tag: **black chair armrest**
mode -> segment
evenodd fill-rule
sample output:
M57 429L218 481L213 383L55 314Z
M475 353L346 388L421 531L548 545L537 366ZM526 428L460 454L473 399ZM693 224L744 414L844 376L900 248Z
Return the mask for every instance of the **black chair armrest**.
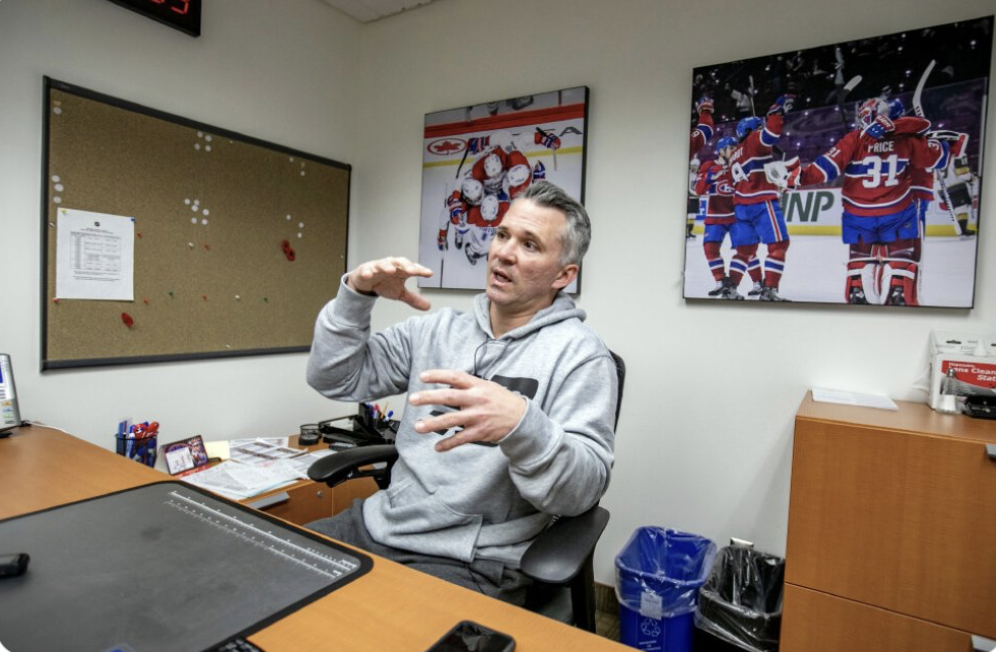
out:
M324 483L331 487L335 486L349 479L360 477L374 477L380 487L385 488L390 476L390 469L398 458L398 453L395 445L370 445L344 450L322 458L310 466L308 470L308 475L311 480ZM387 464L386 468L379 469L372 471L359 471L360 467L364 467L379 463Z
M609 512L602 507L596 506L582 514L574 517L560 517L538 536L523 555L521 562L521 571L536 581L554 584L565 584L571 581L582 569L583 564L593 553L595 546L609 519Z

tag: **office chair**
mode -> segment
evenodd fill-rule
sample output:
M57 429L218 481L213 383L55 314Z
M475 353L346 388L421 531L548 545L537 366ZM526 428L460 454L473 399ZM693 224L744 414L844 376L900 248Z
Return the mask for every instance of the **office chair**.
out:
M520 570L534 581L527 591L525 608L591 632L595 632L595 606L593 564L594 549L609 519L609 512L597 504L584 513L573 517L557 517L532 543L522 557ZM347 480L366 477L372 477L380 489L386 489L390 483L391 469L399 457L394 444L361 446L325 457L314 463L308 470L309 479L334 487ZM618 381L618 392L614 428L618 425L626 370L624 361L615 352L610 352L615 362Z

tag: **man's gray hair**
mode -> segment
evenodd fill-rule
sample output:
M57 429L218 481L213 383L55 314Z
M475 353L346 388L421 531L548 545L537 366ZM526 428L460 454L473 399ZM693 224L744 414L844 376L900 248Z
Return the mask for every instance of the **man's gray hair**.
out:
M591 238L591 227L590 220L584 206L570 196L558 186L546 180L540 180L528 187L517 199L529 199L539 206L558 210L564 213L568 224L562 234L562 250L559 261L561 265L575 264L580 265L588 249Z

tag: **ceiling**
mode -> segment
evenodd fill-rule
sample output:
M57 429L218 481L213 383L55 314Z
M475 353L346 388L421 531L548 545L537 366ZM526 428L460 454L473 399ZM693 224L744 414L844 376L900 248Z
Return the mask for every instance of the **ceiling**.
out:
M323 0L328 4L364 23L371 22L430 2L433 0Z

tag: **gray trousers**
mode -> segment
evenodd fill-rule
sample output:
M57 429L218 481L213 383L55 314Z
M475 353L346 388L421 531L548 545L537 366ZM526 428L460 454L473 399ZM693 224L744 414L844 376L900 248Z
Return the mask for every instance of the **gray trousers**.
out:
M362 499L356 499L349 508L335 516L308 523L305 527L340 541L425 573L494 598L520 606L525 603L526 589L532 581L517 569L507 568L502 562L490 560L478 560L468 563L445 557L430 556L383 545L372 539L364 524L362 510Z

